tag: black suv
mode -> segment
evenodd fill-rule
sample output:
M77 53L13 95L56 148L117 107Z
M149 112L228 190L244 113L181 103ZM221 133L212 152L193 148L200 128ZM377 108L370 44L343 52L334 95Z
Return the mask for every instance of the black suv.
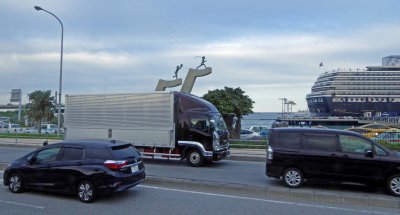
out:
M5 170L3 184L7 186L11 192L18 193L29 188L63 193L76 194L81 201L86 203L92 201L99 194L117 192L125 190L134 186L144 181L145 175L145 169L142 155L131 144L122 142L110 141L71 141L52 144L38 149L16 160Z
M267 149L266 175L270 177L283 178L285 185L291 188L295 188L301 186L304 181L312 181L316 179L343 182L363 183L371 186L384 185L391 194L396 196L400 196L400 153L392 151L377 143L372 140L354 132L340 130L309 128L276 128L270 130L269 139L269 145Z

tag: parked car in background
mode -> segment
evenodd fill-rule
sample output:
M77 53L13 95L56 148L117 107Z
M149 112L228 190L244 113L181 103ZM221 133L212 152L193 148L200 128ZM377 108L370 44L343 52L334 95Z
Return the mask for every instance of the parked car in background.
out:
M57 132L57 130L58 126L54 124L42 124L41 127L41 133L54 134L58 133Z
M259 133L252 131L248 129L241 129L240 138L241 139L245 140L260 139L262 137Z
M381 133L382 133L388 130L392 129L393 128L383 125L374 123L372 124L368 124L357 127L358 128L368 129L369 130L377 136Z
M398 129L390 129L378 135L377 137L373 138L372 139L376 141L382 142L394 145L400 145L400 130Z
M35 134L39 133L38 132L38 129L34 127L27 127L29 128L25 128L24 133Z
M43 147L20 158L12 162L10 166L5 170L3 177L3 184L9 188L12 193L19 193L27 189L36 189L61 193L74 194L83 202L87 203L93 201L97 195L123 191L136 185L144 181L145 175L145 169L141 153L129 143L112 141L70 141L53 144Z
M268 128L266 127L268 126L250 126L249 130L251 130L251 131L259 133L262 137L267 137L269 132Z
M10 123L8 124L7 125L7 129L8 133L23 133L24 129L19 126L21 125L14 123Z
M356 133L342 130L309 128L277 128L270 130L269 143L267 150L266 175L270 177L282 178L285 185L291 188L298 188L305 182L319 181L323 180L327 181L340 182L362 183L373 187L378 186L384 186L392 195L400 197L400 152L391 151L378 143L366 137Z
M355 132L367 137L372 138L376 137L378 134L367 128L363 128L356 127L352 128L349 128L344 130Z

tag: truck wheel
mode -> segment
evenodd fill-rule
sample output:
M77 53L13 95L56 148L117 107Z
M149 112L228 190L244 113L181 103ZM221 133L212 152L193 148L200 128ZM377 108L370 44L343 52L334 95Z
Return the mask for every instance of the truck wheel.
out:
M400 197L400 174L395 174L390 177L387 182L387 189L390 193L391 194L395 196Z
M300 187L303 183L304 179L302 172L299 169L295 168L289 168L285 170L283 174L283 180L286 186L290 188L296 188Z
M204 163L204 159L200 152L198 150L194 149L190 150L189 150L186 155L186 160L188 164L189 165L195 167L199 167L203 165Z

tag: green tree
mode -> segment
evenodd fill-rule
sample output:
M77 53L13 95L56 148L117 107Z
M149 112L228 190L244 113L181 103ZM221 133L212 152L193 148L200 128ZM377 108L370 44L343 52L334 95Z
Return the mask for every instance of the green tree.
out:
M252 110L254 101L248 96L244 94L246 93L240 87L233 89L235 88L226 87L225 85L224 89L218 89L210 91L203 96L203 98L214 104L217 108L224 116L225 121L231 134L231 138L235 138L236 139L240 138L241 122L242 117L253 112ZM232 127L232 118L235 116L232 114L236 114L237 119L235 128Z
M38 126L39 132L40 133L41 133L41 129L42 119L47 119L45 120L50 121L53 119L54 115L53 111L55 106L54 105L55 98L51 95L51 90L43 91L38 90L33 92L29 95L30 104L27 105L27 114L30 119L34 120L35 124Z

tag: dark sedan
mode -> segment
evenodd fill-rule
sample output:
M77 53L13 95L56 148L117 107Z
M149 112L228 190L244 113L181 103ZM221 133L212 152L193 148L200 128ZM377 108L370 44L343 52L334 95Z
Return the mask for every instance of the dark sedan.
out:
M18 193L28 189L50 191L59 193L76 194L81 201L86 203L93 201L96 196L100 194L124 191L144 181L145 175L145 168L143 162L143 158L138 150L128 143L112 141L99 141L72 141L53 144L43 147L16 160L5 170L3 184L7 186L11 192Z

